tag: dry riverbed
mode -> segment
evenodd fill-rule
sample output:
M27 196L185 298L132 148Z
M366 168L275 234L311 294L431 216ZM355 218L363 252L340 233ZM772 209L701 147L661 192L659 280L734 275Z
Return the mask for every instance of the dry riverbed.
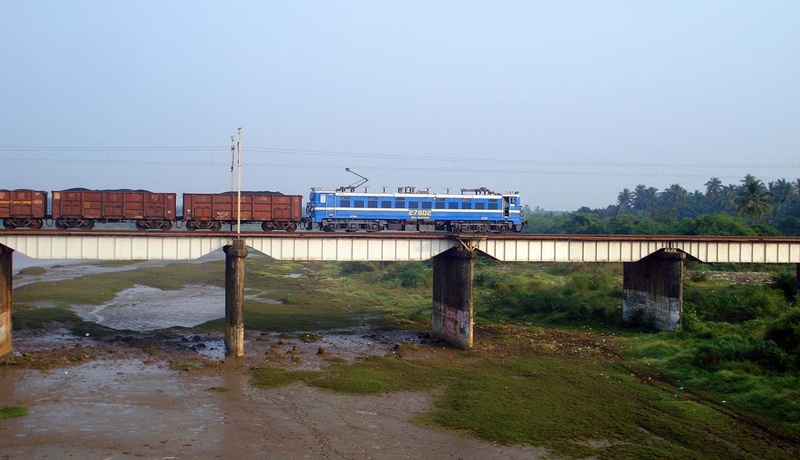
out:
M372 354L391 354L397 340L416 341L416 334L397 332L387 335L356 329L314 335L248 334L245 358L220 360L222 337L214 334L151 338L131 336L105 340L71 336L64 331L15 335L15 353L0 366L0 407L16 405L28 407L28 415L0 421L0 458L318 458L339 459L400 458L540 458L544 450L525 446L502 446L463 437L457 434L416 425L411 420L431 407L435 392L402 392L368 396L345 396L299 384L264 391L249 385L251 368L271 365L294 369L317 369L332 359L352 360ZM454 351L436 344L419 344L434 360L446 360Z

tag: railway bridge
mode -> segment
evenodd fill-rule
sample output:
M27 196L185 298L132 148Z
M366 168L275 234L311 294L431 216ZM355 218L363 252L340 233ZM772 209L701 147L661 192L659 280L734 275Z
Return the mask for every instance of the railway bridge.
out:
M192 232L142 232L108 231L74 232L1 230L0 235L0 356L11 351L12 261L14 250L34 259L123 260L184 260L195 259L222 248L226 255L226 356L243 356L244 328L242 306L244 283L244 259L250 249L279 260L314 261L420 261L433 259L432 325L433 333L457 347L468 349L473 345L473 300L472 291L474 261L478 253L506 262L608 262L623 263L623 316L642 314L652 318L659 329L670 330L680 326L683 297L682 287L684 262L687 258L704 262L749 263L763 264L794 263L800 281L800 238L764 237L654 236L632 235L539 235L527 234L465 235L408 233L345 233L305 232L301 233L227 232L198 233Z

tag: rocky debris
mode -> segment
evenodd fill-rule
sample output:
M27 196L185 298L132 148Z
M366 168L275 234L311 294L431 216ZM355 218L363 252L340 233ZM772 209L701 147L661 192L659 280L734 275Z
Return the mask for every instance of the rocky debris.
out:
M720 279L739 284L767 284L773 282L773 277L771 273L759 272L709 272L708 274L709 278L716 279Z

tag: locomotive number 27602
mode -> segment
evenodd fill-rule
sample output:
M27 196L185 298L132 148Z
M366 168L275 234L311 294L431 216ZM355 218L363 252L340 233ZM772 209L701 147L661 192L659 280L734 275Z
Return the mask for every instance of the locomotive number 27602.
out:
M414 217L430 217L431 215L431 210L420 210L413 209L409 210L409 216Z

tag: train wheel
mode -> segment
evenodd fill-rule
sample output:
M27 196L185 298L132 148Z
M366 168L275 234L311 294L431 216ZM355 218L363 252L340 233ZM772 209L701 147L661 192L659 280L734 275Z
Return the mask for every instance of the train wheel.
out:
M173 226L171 221L164 221L160 224L159 228L163 231L171 231Z
M198 228L197 222L193 220L189 220L188 222L187 220L185 226L188 231L196 231Z
M263 223L262 221L261 227L264 232L271 232L274 228L273 224L265 221Z
M294 232L296 231L298 227L297 223L293 222L288 223L285 228L286 232Z
M91 230L94 226L94 221L90 219L85 219L87 220L83 220L78 223L78 227L82 230Z
M40 219L32 219L30 223L30 228L34 230L38 230L42 228L44 222Z
M141 220L137 220L135 225L137 230L142 231L144 231L148 229L149 227L145 221Z
M222 223L218 221L212 221L209 226L209 227L212 231L216 232L220 231L222 227Z
M3 222L4 226L8 229L14 229L17 227L15 222L11 219L5 219Z
M62 230L66 230L68 227L68 225L64 219L58 219L55 221L55 225L57 229Z

